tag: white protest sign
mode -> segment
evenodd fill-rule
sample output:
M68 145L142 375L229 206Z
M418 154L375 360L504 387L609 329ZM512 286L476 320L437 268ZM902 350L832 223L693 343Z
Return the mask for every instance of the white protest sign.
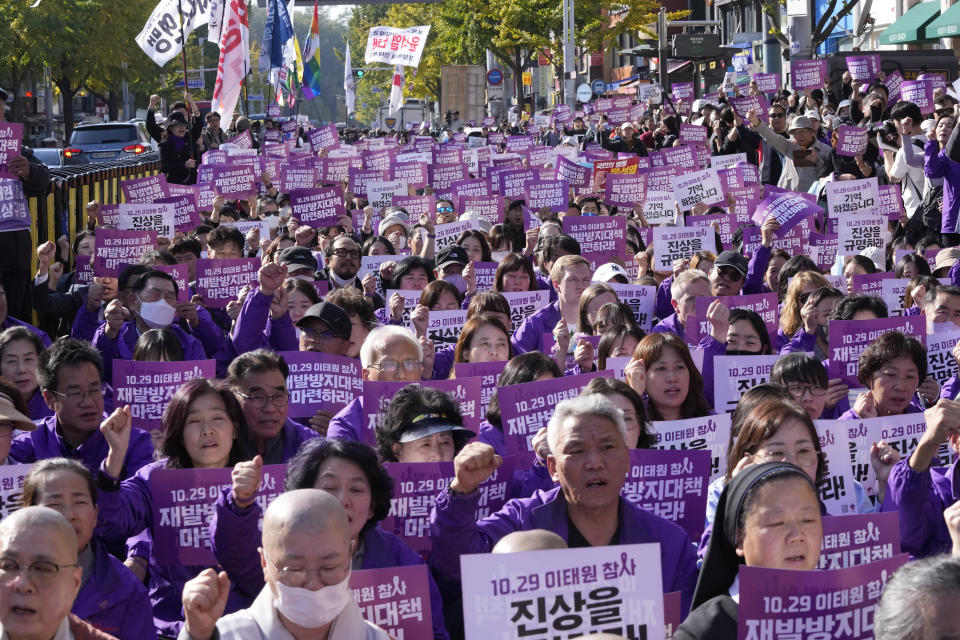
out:
M172 203L154 204L137 204L126 203L118 205L118 223L117 228L123 230L156 230L159 236L172 238L175 230L175 216L176 208Z
M887 305L889 316L902 316L904 309L904 295L910 279L906 278L889 278L881 281L881 297Z
M838 255L855 255L869 247L885 248L891 236L888 226L888 219L882 215L865 212L866 213L846 214L840 218L838 225Z
M369 30L364 60L366 64L373 63L381 63L389 65L401 65L413 67L418 67L431 26L426 26L416 26L405 29L392 27L376 26Z
M714 406L717 412L731 412L735 409L743 393L757 385L769 381L772 368L781 356L777 355L732 356L722 355L713 356L714 366Z
M879 204L879 191L877 177L859 180L831 181L827 183L826 191L828 206L827 210L831 218L840 218L845 215L874 209Z
M407 196L407 181L398 179L387 181L372 181L367 184L368 204L379 211L386 207L391 206L393 196Z
M677 201L673 192L661 191L648 191L643 200L643 213L648 223L652 226L667 223L672 223L676 221L677 215Z
M657 436L656 449L707 450L711 451L711 481L725 475L727 464L727 448L729 443L731 428L731 416L727 412L713 416L671 421L652 421L652 427Z
M653 232L653 241L655 257L654 270L658 271L673 272L673 262L678 259L688 259L701 250L716 253L716 237L715 230L711 227L688 228L684 227L654 227Z
M711 167L700 171L685 174L671 178L673 190L681 211L687 211L693 208L697 203L713 204L723 201L724 196L720 180L716 169Z
M838 420L836 421L816 421L816 430L819 437L822 452L826 460L828 472L823 482L818 488L822 501L831 515L851 515L856 513L857 503L852 465L850 457L849 435L847 431L848 421Z

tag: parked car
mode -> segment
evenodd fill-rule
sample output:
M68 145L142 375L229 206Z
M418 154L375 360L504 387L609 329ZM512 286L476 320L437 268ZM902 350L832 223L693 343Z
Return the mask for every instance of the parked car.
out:
M111 162L149 153L157 152L157 145L150 137L143 122L129 122L116 122L81 125L73 130L69 144L64 150L64 158L85 157L92 163L102 163Z
M35 157L41 162L49 168L58 168L64 166L83 165L90 164L90 160L83 154L74 155L66 157L62 148L42 147L32 149Z

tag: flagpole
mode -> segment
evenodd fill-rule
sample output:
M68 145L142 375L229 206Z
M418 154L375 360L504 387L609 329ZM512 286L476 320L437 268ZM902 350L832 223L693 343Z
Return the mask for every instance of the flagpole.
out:
M178 0L177 4L179 16L179 23L181 39L181 54L182 68L184 87L184 98L187 103L188 118L187 123L187 134L189 142L190 158L195 160L195 155L194 142L192 134L192 110L187 97L188 92L187 71L186 46L187 44L184 32L184 19L182 9L182 0Z

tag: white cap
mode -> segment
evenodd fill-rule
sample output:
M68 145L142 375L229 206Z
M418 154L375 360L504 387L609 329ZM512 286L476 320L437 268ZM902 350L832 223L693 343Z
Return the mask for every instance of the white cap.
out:
M474 227L486 234L490 232L492 225L490 221L482 217L480 213L476 211L467 211L458 217L460 221L471 221L474 223Z
M386 230L395 225L401 225L404 229L408 236L410 231L409 221L409 217L399 212L393 212L385 218L381 220L378 226L378 235L383 236Z
M621 275L629 285L630 281L630 277L623 267L615 263L610 262L602 265L597 269L592 278L591 284L606 283Z

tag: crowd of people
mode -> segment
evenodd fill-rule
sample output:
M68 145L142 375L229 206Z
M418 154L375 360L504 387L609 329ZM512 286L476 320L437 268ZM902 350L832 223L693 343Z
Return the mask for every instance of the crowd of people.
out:
M924 428L909 448L881 437L866 444L870 479L855 483L855 513L895 512L901 549L915 558L891 577L874 615L876 638L935 638L960 634L953 603L960 591L960 526L956 464L942 466L941 448L960 453L960 384L955 360L946 379L933 377L926 341L960 327L960 155L957 95L938 86L928 107L898 99L882 76L858 83L848 72L831 87L763 94L754 81L742 93L764 99L765 113L732 107L741 90L695 99L631 103L623 120L602 100L538 126L531 120L471 123L433 133L426 127L317 148L311 132L268 125L271 135L250 136L250 120L237 116L225 132L216 113L203 117L189 96L158 125L153 97L146 124L159 143L165 185L194 185L199 224L164 237L114 276L82 274L96 256L106 203L88 203L89 226L70 241L30 246L30 231L0 232L0 459L7 464L30 464L15 509L0 522L0 625L6 638L388 638L362 614L348 583L354 570L427 565L433 639L464 638L461 555L658 542L663 594L679 592L681 614L673 638L733 638L737 632L741 566L816 571L827 516L823 490L830 471L848 463L825 456L821 420L860 421L922 413ZM663 152L686 145L702 165L675 168L678 177L736 154L743 182L712 202L697 201L657 227L685 227L692 217L713 216L714 250L682 251L665 267L642 201L618 207L596 179L568 188L561 206L533 207L524 191L502 194L495 167L529 171L528 181L560 180L563 161L591 170L605 161L638 158L636 176L669 164ZM673 423L727 413L715 395L715 357L779 356L769 372L743 390L732 413L723 466L710 476L702 538L622 496L633 450L664 448L659 435ZM818 262L809 241L786 244L778 218L752 219L761 199L791 191L822 207L808 221L810 235L836 233L826 209L829 184L869 179L894 187L903 214L889 220L882 245ZM518 459L504 505L478 520L488 495L479 490L516 451L507 408L495 389L476 429L464 403L438 383L462 378L460 366L495 362L497 389L587 375L574 395L554 404ZM230 484L216 495L204 534L217 562L200 566L160 561L157 485L169 470L232 469ZM292 418L289 351L355 359L363 383L399 383L372 425L362 392L338 408ZM389 463L453 463L453 477L430 502L429 554L381 526L398 491ZM148 431L117 391L125 362L211 362L215 374L189 379L164 402L161 428ZM338 187L337 225L314 226L291 213L297 197L266 164L271 156L288 165L316 167L314 187ZM924 332L882 331L855 356L853 378L836 376L829 333L836 322L869 322L896 316L919 316ZM261 266L225 307L208 305L198 286L198 262L257 257ZM428 209L369 201L356 173L376 168L393 180L397 166L423 165L421 183L404 182L402 198L430 203ZM234 200L210 192L203 166L250 163L257 165L255 192ZM584 252L569 222L622 218L623 252ZM464 207L463 193L432 178L450 164L500 203L492 216ZM50 172L25 149L6 166L28 197L44 195ZM905 282L899 301L862 291L865 273ZM282 493L267 504L257 498L268 465L286 465ZM860 127L868 142L853 157L837 153L839 128ZM776 298L775 324L737 301L755 293ZM620 299L621 284L649 291L649 315ZM466 320L441 343L430 321L453 313ZM513 308L514 295L540 292L536 308ZM345 158L350 172L330 178L327 168ZM746 212L736 204L750 186L756 195ZM186 284L166 268L186 264ZM470 225L450 238L443 231L466 221ZM36 253L37 273L25 272L31 251Z

